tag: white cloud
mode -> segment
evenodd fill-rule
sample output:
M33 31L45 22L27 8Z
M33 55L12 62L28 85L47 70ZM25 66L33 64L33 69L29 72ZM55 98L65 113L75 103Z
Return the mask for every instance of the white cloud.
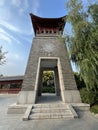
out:
M40 6L40 0L0 0L0 44L3 44L3 48L7 50L8 52L8 53L6 57L7 59L6 64L0 67L0 73L4 74L5 75L15 75L24 74L25 69L26 65L27 59L26 60L27 52L25 55L25 52L21 49L25 49L25 51L27 51L26 49L28 48L24 47L27 43L32 42L28 40L30 40L30 37L32 41L31 35L33 35L33 31L29 15L29 13L34 12L32 13L37 14ZM19 46L15 44L22 44L20 45ZM25 56L25 60L24 58ZM12 46L9 46L10 45ZM4 51L5 53L5 50Z
M11 3L12 5L18 8L18 9L19 14L21 14L25 12L28 8L29 7L29 3L28 0L12 0Z
M10 30L18 32L20 32L20 30L18 28L11 24L5 21L1 20L0 21L0 25L4 26L5 27Z
M4 74L2 75L7 76L20 75L24 75L25 70L26 66L24 64L26 63L22 62L24 63L18 61L16 62L12 62L12 61L9 63L7 63L1 66L0 69L0 74Z
M9 52L8 52L6 56L6 65L10 66L10 65L14 67L15 63L17 65L23 64L21 63L24 62L24 60L22 56L20 56L20 54Z
M24 26L26 27L22 26L16 25L17 26L10 24L11 23L6 21L0 20L0 23L1 27L4 27L11 31L16 32L19 34L19 33L22 34L27 35L31 35L33 33L33 29L32 28L28 28L28 26ZM4 30L3 33L5 33ZM0 31L1 31L1 30L0 29Z
M28 10L30 14L31 12L35 14L37 14L39 12L40 4L40 0L29 0L29 6Z
M3 6L5 2L4 0L0 0L0 6Z
M8 33L4 30L0 28L0 39L6 41L6 43L13 44L13 40L15 44L21 44L19 40L17 39L9 33Z
M16 54L14 54L14 58L17 60L20 60L21 59L20 55Z
M4 6L5 4L5 0L0 0L0 6Z
M29 7L29 5L28 0L24 0L24 2L22 6L19 11L20 13L21 14L25 12Z
M16 53L12 54L14 53L11 52L7 53L6 58L6 63L0 67L0 74L7 75L17 75L24 74L24 69L22 69L22 62L24 62L22 58L21 56L20 58L20 55Z
M8 7L5 6L7 5L0 7L0 19L3 20L7 20L12 19L12 15L10 9L9 11Z
M13 5L17 7L19 7L22 3L24 1L20 0L12 0L12 5Z
M38 12L38 10L40 6L40 1L38 0L32 0L32 10L34 14L37 14Z
M2 29L0 27L0 40L5 41L10 44L11 44L12 41L8 33Z
M32 34L33 30L32 28L28 29L27 27L27 30L24 26L24 29L18 29L12 25L11 25L7 22L1 22L0 20L0 25L1 23L5 25L1 25L0 32L0 42L1 40L0 44L3 44L3 42L10 45L16 44L23 45L23 43L22 39L28 41L29 43L31 39L29 38L31 37L27 37ZM16 36L14 36L13 31L15 34L16 30L18 33L17 32ZM6 31L6 28L10 30L10 31L9 33L7 29ZM5 28L3 30L3 27L7 27ZM21 38L18 38L19 37Z
M30 15L28 15L30 12L30 10L33 10L34 13L37 13L38 12L39 4L39 0L33 0L27 1L29 0L10 0L10 2L9 3L5 3L5 6L2 8L0 8L0 12L3 12L1 13L0 14L0 26L3 27L1 26L5 27L10 30L16 32L27 35L31 35L33 32L33 28L32 30L30 23L29 25L30 21L28 20L30 20L28 16ZM15 8L13 11L13 8L12 3L15 6L19 6L19 8ZM22 12L26 11L25 12L25 13ZM22 16L19 15L22 14ZM29 2L31 1L32 1L33 2ZM26 17L25 15L26 13ZM0 0L1 1L3 0Z
M14 53L9 52L7 56L8 61L7 59L8 63L9 64L18 63L23 61L24 59L19 55L21 54L16 53L12 54Z
M11 40L8 36L4 36L6 35L0 33L0 40L2 40L10 44L11 44Z
M26 66L26 62L25 64L26 60L23 59L19 54L15 53L14 54L12 53L8 53L7 57L6 64L0 67L0 74L7 75L7 76L10 75L24 75L25 70Z

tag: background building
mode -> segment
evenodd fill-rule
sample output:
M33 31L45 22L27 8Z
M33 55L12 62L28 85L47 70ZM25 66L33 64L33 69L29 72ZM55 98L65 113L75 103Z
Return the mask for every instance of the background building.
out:
M25 76L1 76L0 79L0 93L18 93L21 89L22 83L23 81L23 77Z

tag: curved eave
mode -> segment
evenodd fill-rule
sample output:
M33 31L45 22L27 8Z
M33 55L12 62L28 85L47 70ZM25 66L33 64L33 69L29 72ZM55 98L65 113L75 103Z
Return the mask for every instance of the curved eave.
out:
M31 13L31 15L30 13L32 24L34 29L35 35L36 33L36 29L38 29L38 27L45 27L49 28L52 27L57 28L55 27L59 28L59 30L63 31L66 21L65 20L66 16L65 16L58 18L43 18L35 15Z

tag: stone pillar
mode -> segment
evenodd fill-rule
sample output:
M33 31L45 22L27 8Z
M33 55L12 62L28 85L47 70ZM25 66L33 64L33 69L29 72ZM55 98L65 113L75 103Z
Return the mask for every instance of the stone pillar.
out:
M41 68L40 72L39 79L38 83L39 81L38 86L38 96L41 96L42 94L42 86L43 86L42 82L43 70Z
M59 96L60 96L60 86L59 82L58 71L57 66L54 70L55 76L55 87L56 95Z

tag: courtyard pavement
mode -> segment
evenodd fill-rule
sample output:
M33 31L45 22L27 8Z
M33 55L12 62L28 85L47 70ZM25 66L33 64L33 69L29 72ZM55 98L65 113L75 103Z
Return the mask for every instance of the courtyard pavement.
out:
M4 95L0 94L0 130L98 130L98 118L94 116L94 115L89 112L78 112L79 116L79 118L75 119L51 119L39 120L35 120L23 121L22 118L23 115L19 115L13 114L15 115L9 114L7 114L7 112L8 106L16 102L17 96L18 95Z

